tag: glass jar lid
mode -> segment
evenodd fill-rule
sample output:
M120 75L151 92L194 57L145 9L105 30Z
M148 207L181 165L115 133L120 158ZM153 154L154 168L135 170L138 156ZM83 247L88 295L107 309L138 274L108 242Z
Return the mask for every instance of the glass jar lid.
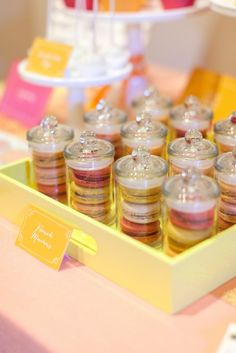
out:
M231 113L231 114L226 120L222 121L219 122L215 124L214 129L215 134L220 134L218 135L226 136L234 138L236 138L236 111L235 111Z
M154 156L150 154L146 148L140 146L137 149L133 150L132 154L121 158L115 163L115 174L119 177L135 180L142 180L142 181L155 178L161 177L167 174L168 166L166 161L160 157Z
M209 125L205 126L204 121L208 123L211 119L212 121L213 114L211 109L201 104L198 99L194 96L188 96L185 100L184 104L179 105L171 109L170 114L170 116L173 121L177 121L181 125L185 124L186 125L191 125L191 127L196 128L204 129L208 127L208 126ZM203 126L199 125L201 121ZM178 127L181 128L181 126Z
M95 133L90 131L85 131L80 135L79 140L68 145L66 147L64 151L65 157L68 160L81 161L81 162L89 160L96 160L110 158L114 158L114 149L113 145L109 142L101 139L97 139Z
M154 122L151 120L151 116L150 114L146 112L142 112L141 114L137 115L136 119L137 120L128 122L122 126L121 131L121 136L124 138L132 139L133 138L139 138L143 139L148 138L165 138L167 135L167 129L163 124L158 122Z
M59 124L55 116L47 116L42 120L40 125L35 127L34 127L27 132L27 140L35 144L45 144L49 145L58 144L61 142L67 142L72 140L74 136L74 134L73 129L65 125Z
M116 108L111 107L108 103L108 102L104 100L100 100L96 107L96 109L86 113L84 116L84 120L86 124L94 125L94 128L98 128L103 126L112 125L120 125L126 122L127 121L127 117L126 113Z
M211 158L215 158L218 154L218 149L216 145L208 140L204 139L200 131L196 129L190 129L185 133L185 137L176 139L169 144L168 149L168 155L176 157L182 157L186 159L194 159L199 160Z
M231 175L235 177L236 179L236 147L235 145L232 152L230 152L219 155L217 159L216 160L215 169L216 167L217 172L227 175Z
M158 90L154 87L148 87L144 92L144 96L134 102L134 107L135 107L137 111L145 111L152 115L158 115L162 113L164 112L162 111L168 109L172 106L172 102L171 98L164 96L162 96Z
M170 177L165 181L162 187L163 194L167 200L168 206L190 213L196 211L203 212L205 210L214 206L216 200L220 194L220 190L218 185L212 178L205 176L199 174L195 168L184 170L181 174Z

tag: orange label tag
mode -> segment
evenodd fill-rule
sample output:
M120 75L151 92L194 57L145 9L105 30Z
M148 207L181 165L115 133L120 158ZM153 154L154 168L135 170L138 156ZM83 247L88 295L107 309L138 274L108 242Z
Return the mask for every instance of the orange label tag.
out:
M36 38L34 41L29 54L27 65L27 70L33 72L51 77L63 77L73 48L67 45L50 41L40 38Z
M55 270L59 270L61 264L67 248L73 229L72 227L68 226L61 221L46 213L42 210L30 204L25 210L24 214L24 218L15 244L42 262Z

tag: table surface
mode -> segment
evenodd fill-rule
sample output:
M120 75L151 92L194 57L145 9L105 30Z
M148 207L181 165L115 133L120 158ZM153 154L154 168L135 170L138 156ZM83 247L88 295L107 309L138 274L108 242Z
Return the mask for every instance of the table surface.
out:
M236 279L219 288L180 313L171 316L164 313L97 274L74 260L67 258L63 262L61 270L57 272L47 267L14 245L18 229L1 217L0 222L1 229L0 238L0 340L1 353L79 353L126 353L130 352L143 353L173 353L215 353L229 322L235 322L236 314Z
M68 258L64 260L61 270L57 272L50 269L14 245L18 229L3 218L0 219L0 353L127 353L131 352L140 353L215 353L229 323L236 321L236 279L219 288L180 313L172 316L164 313L148 304L127 291L110 282L84 266ZM161 85L163 91L170 94L175 98L176 94L186 82L186 76L162 70L155 72L155 77ZM19 126L14 122L0 115L0 129L23 136L25 132L25 128ZM56 113L56 110L66 111L63 103L58 104L58 91L56 95L51 101L48 110ZM5 157L9 160L19 158L17 154L12 153ZM66 93L59 92L60 97Z

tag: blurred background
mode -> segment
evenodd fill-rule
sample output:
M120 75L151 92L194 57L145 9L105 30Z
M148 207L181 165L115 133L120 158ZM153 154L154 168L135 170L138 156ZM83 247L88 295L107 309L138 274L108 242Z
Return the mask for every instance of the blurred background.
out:
M147 27L150 35L147 36L147 51L149 62L183 71L189 71L192 67L201 66L225 74L236 75L236 47L235 43L236 31L236 21L230 18L218 15L210 11L208 11L198 16L194 16L180 21L163 23ZM15 58L24 58L35 36L44 36L46 25L47 0L14 0L14 7L11 1L0 0L1 5L0 18L0 43L1 47L0 66L0 78L4 78L11 63Z

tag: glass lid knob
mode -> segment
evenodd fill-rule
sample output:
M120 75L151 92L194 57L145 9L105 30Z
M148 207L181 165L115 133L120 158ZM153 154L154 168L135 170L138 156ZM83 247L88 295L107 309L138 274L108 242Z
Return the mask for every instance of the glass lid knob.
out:
M111 112L112 108L111 107L106 100L101 99L98 103L96 107L96 109L99 115L99 120L111 119Z
M159 96L159 92L155 87L151 86L149 87L146 89L145 89L144 93L144 97L148 98L150 97Z
M198 98L192 95L191 95L187 97L184 102L184 107L185 105L186 109L190 109L189 110L193 109L198 106L199 106L199 102Z
M183 170L181 174L184 184L190 184L188 185L195 183L198 178L200 177L200 173L198 171L195 167L191 167L193 168L190 168Z
M136 164L137 169L147 169L150 161L150 154L146 148L142 146L137 147L139 148L133 150L131 155L133 160Z
M58 125L58 121L57 121L56 117L52 116L47 116L42 120L40 125L43 130L46 136L47 135L54 134Z
M151 115L145 111L143 111L143 112L137 115L136 119L136 123L141 126L144 126L149 127L151 124Z
M83 151L86 152L94 152L98 149L96 147L97 143L96 136L95 132L91 131L84 131L80 136L79 141L80 143L83 147Z
M199 130L195 129L189 129L185 134L185 139L186 143L187 143L191 145L196 145L197 143L201 142L203 138L202 134Z
M102 111L107 111L111 110L111 108L107 101L102 99L98 102L98 103L96 107L97 111L101 112Z

